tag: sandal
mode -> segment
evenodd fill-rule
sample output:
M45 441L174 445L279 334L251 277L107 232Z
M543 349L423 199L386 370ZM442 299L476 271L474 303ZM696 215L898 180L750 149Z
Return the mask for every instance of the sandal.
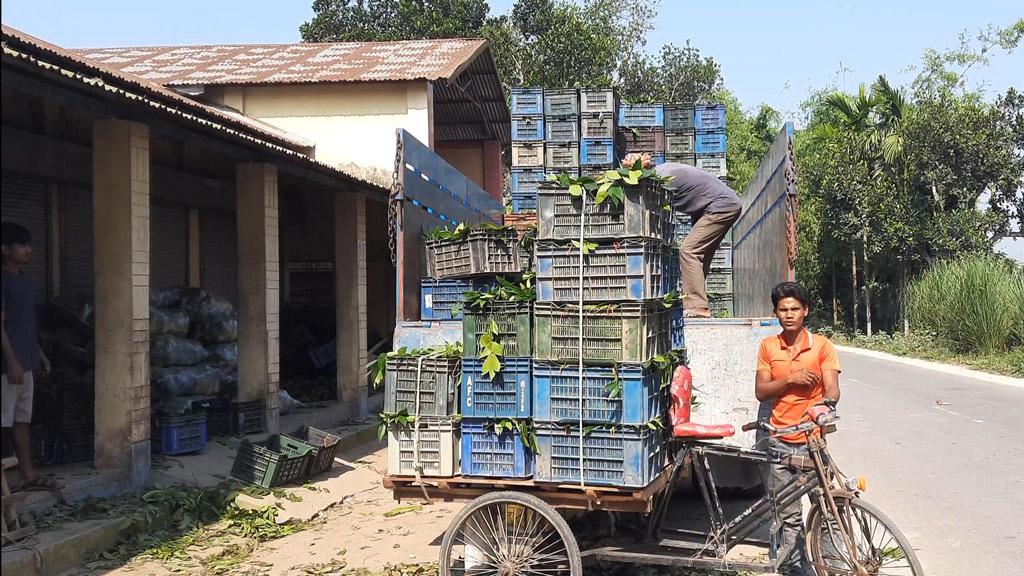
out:
M699 312L694 309L689 309L684 311L684 318L697 319L710 319L711 317L710 312Z
M46 477L38 476L34 479L22 482L19 488L22 491L28 492L49 491L60 491L64 489L64 486L52 478Z

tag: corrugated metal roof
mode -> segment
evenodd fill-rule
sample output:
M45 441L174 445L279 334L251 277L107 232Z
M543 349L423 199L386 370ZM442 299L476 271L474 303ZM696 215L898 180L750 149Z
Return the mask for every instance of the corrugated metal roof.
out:
M387 187L360 178L338 168L318 161L303 152L310 147L310 142L254 119L232 111L224 111L195 101L157 84L98 64L62 48L3 25L3 55L32 63L41 69L79 80L84 84L105 90L131 100L142 100L168 113L220 131L238 139L262 146L273 152L285 155L299 162L326 170L340 178L386 194Z
M455 76L475 59L487 46L486 41L477 39L442 39L387 42L266 45L224 45L79 49L74 52L102 64L166 86L186 85L277 84L409 81L447 79Z

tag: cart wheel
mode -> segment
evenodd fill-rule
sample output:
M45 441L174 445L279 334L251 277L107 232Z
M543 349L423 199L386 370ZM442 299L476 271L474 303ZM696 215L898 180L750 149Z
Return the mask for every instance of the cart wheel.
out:
M494 492L475 499L454 518L443 538L440 557L440 576L516 576L533 574L549 576L582 576L582 563L578 544L568 525L556 510L538 498L531 495L517 492Z

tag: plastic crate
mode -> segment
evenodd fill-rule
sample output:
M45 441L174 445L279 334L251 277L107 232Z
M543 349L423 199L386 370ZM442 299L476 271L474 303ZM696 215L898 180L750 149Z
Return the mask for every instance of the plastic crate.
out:
M664 257L663 272L664 287L663 290L665 294L675 291L678 295L682 296L681 275L681 265L679 253L679 249L675 246L667 246L663 253Z
M580 122L580 134L581 138L590 138L613 139L616 137L616 127L617 129L616 117L611 113L602 113L600 114L586 114L581 117Z
M695 108L693 104L673 104L671 105L665 105L664 110L665 125L666 131L678 133L680 132L691 131L695 128Z
M732 294L723 294L709 298L709 306L712 316L716 318L730 318L735 317L735 310L733 296Z
M170 455L182 454L204 450L207 443L207 428L205 412L191 415L174 417L164 417L155 420L152 429L151 446L154 452Z
M95 453L95 428L91 426L85 426L78 428L64 428L58 431L55 438L56 450L56 460L64 464L88 461L93 460Z
M532 372L531 357L501 357L501 369L492 379L483 373L483 359L467 357L463 361L463 369L460 414L465 417L486 418L532 418Z
M623 201L617 205L609 199L597 205L593 196L588 195L585 207L583 198L571 195L567 189L547 184L540 187L538 199L538 240L557 240L568 241L580 239L580 218L584 218L584 237L590 240L617 240L629 237L663 239L663 219L669 217L669 211L664 209L666 201L664 189L648 181L644 181L638 186L623 187L624 195Z
M313 476L329 471L333 466L341 438L321 430L308 426L302 426L293 434L287 437L305 444L311 448L312 461L310 465L308 475Z
M664 128L638 128L620 127L619 130L620 139L626 153L635 153L664 154L666 151L666 140Z
M542 167L538 166L537 167L521 168L513 168L510 175L510 187L512 192L529 193L536 194L539 184L544 182L544 172Z
M512 211L517 213L524 212L536 212L538 201L536 191L529 191L525 192L517 191L510 192Z
M664 104L622 104L619 109L619 114L618 125L626 127L664 127Z
M606 171L615 169L619 166L616 164L608 164L604 165L591 165L581 166L580 173L580 177L586 177L597 178L604 175Z
M667 310L661 302L655 301L631 302L599 307L585 307L583 311L583 354L585 360L611 360L619 362L644 362L669 351L668 319ZM535 306L535 356L542 359L559 360L577 360L580 352L580 318L578 305L538 302Z
M580 138L579 133L579 117L556 118L551 116L545 118L546 142L578 142Z
M727 176L727 164L724 154L718 154L720 155L699 156L696 159L696 166L701 169L719 178Z
M543 165L545 160L545 144L542 142L515 142L511 145L512 153L512 163L513 169L518 168L526 168L539 167Z
M524 446L517 431L498 434L488 429L487 421L482 420L462 420L462 457L461 470L463 476L498 478L530 478L534 471L534 454Z
M697 154L724 154L726 151L726 134L723 128L722 130L696 131L696 148L695 150Z
M457 320L462 318L462 312L460 308L455 314L451 314L459 303L463 302L463 294L468 291L472 291L487 287L491 284L482 280L439 280L424 276L421 280L421 320Z
M517 213L505 214L503 217L503 225L515 229L520 239L529 231L537 227L537 213L531 213L525 214Z
M693 229L693 225L692 221L688 215L673 212L672 233L669 242L670 244L679 245L692 230Z
M596 429L584 434L578 426L566 428L550 425L538 425L537 436L540 453L537 458L534 480L538 482L571 483L578 484L582 479L586 484L638 488L648 486L663 469L666 462L663 432L646 427L609 430Z
M580 299L581 273L581 255L584 268L582 282L583 299L587 302L604 302L663 298L665 285L663 279L664 254L663 243L659 240L644 239L636 240L627 239L612 245L599 245L584 256L578 248L565 246L564 242L544 241L538 243L536 249L536 284L538 301L553 302L576 302Z
M307 477L312 459L312 449L303 443L289 437L275 434L262 442L251 442L243 438L237 450L231 473L232 477L269 489L291 483L298 483Z
M642 364L623 363L615 367L601 366L589 366L584 368L581 388L578 366L536 362L533 369L534 381L534 419L538 421L555 422L578 422L580 418L580 406L582 397L582 418L586 423L645 424L662 413L664 396L661 375L653 366L645 368Z
M546 159L545 166L547 171L566 169L579 169L579 142L561 143L548 144L545 151Z
M688 154L666 154L665 161L667 162L683 164L691 166L696 166L696 156L693 152Z
M695 106L695 116L694 127L698 129L708 130L717 129L724 129L726 125L726 113L724 104L699 104Z
M614 113L618 110L619 98L617 92L611 88L586 88L580 90L580 109L581 113Z
M511 119L511 132L512 140L521 142L526 141L542 142L545 136L544 121L544 117L537 115L531 115L529 116L516 116Z
M449 418L423 417L417 419L404 429L393 426L389 429L388 450L388 474L398 476L415 476L419 464L421 477L453 477L459 472L460 452L460 424Z
M206 416L207 430L207 436L218 436L259 434L266 431L266 400L261 400L238 402L232 402L225 398L212 398L191 403L193 410L203 410Z
M670 336L670 341L672 350L677 350L685 347L685 311L681 304L678 304L669 309L669 318L670 326L669 330Z
M504 357L520 357L531 356L533 351L531 312L531 303L525 302L494 301L484 310L469 308L465 311L463 321L463 347L465 356L479 356L482 350L479 346L480 337L488 330L492 321L498 325L497 340L503 347Z
M652 166L658 166L666 162L666 158L664 154L651 154L651 162Z
M711 268L717 270L722 270L731 269L733 265L733 256L731 244L726 244L723 240L723 242L713 255L712 259Z
M580 108L579 95L576 89L544 89L544 114L547 116L578 116L580 112Z
M695 134L692 130L688 132L675 134L666 134L666 155L692 155L695 151Z
M510 110L512 115L538 115L543 114L543 100L544 90L541 88L512 88L510 91Z
M584 138L580 144L580 159L581 165L613 165L618 159L614 139L598 139Z
M734 292L733 285L733 275L731 271L724 271L720 272L714 271L707 275L706 280L706 292L710 294L730 294Z
M439 279L460 278L484 275L516 274L520 272L518 236L511 230L473 230L466 238L459 240L446 240L428 239L426 243L427 253L428 276Z
M448 416L457 413L457 390L461 375L461 358L388 357L385 378L385 412L397 413L405 409L410 415L425 416Z
M554 176L556 177L564 173L571 177L575 178L579 177L581 171L579 166L570 166L568 167L545 167L545 176ZM551 183L546 184L551 186Z

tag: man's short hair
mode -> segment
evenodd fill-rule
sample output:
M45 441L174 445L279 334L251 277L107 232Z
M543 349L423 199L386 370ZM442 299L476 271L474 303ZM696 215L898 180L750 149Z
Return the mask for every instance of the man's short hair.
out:
M0 245L7 247L11 247L16 244L30 244L32 240L30 231L26 228L18 224L11 222L3 222L0 225Z
M787 298L793 298L802 304L804 308L809 308L810 297L808 291L800 284L796 282L784 282L777 285L771 292L771 299L773 304L773 308L777 309L780 301Z

